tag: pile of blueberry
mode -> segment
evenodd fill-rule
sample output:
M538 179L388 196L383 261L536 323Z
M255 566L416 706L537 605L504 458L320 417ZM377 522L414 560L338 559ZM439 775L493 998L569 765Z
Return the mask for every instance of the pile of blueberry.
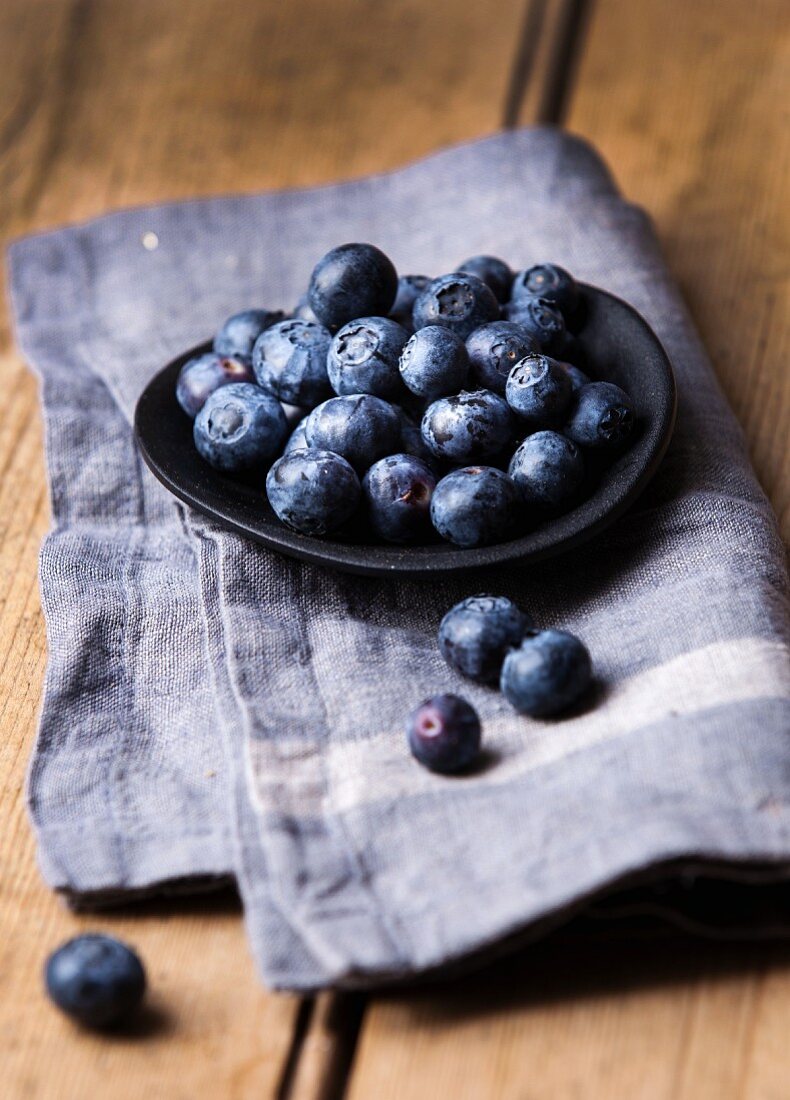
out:
M542 519L572 508L590 488L587 454L614 455L626 444L634 428L634 408L626 392L608 381L591 381L579 366L582 311L577 285L568 271L547 262L514 274L505 262L492 256L475 256L439 278L398 274L388 257L371 244L346 244L332 250L314 268L307 293L289 318L269 310L251 310L229 317L215 338L213 350L184 364L175 391L181 407L194 421L194 442L201 456L216 469L231 473L270 467L265 483L269 502L282 523L311 537L348 533L361 516L376 537L391 543L426 543L438 535L461 547L481 546L511 538Z
M576 704L588 690L593 676L589 651L575 635L557 629L535 630L532 618L507 598L481 594L459 602L443 617L438 634L439 649L447 662L463 676L485 684L498 683L503 694L518 712L538 718L554 717ZM407 739L413 756L432 771L448 774L468 770L477 760L481 745L481 723L470 702L455 694L441 694L427 699L411 714L407 726Z

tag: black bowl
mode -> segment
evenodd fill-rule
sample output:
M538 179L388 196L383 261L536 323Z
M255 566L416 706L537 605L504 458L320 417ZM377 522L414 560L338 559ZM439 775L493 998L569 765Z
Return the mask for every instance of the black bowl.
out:
M193 445L192 424L175 399L176 378L184 362L211 347L207 343L182 354L153 378L138 401L135 417L135 433L144 460L156 476L175 496L227 528L283 554L345 571L373 575L423 575L455 572L517 561L535 561L558 554L588 540L614 521L640 494L657 469L670 440L676 413L676 391L672 368L659 341L642 317L625 302L599 289L581 285L584 322L579 338L585 361L584 368L593 378L614 381L630 394L636 408L638 428L636 439L602 474L589 497L571 511L543 523L528 534L508 542L465 550L443 542L405 548L371 541L362 534L358 540L336 541L306 537L285 527L274 514L265 495L265 471L253 478L235 479L214 470L200 458Z

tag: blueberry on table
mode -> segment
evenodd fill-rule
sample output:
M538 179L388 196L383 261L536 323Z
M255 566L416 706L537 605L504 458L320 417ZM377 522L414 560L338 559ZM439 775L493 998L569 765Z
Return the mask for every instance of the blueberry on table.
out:
M508 321L493 321L474 330L467 339L466 343L472 374L478 385L504 397L507 379L514 365L528 355L539 350L534 338L521 325Z
M343 326L332 339L327 360L327 370L332 389L339 395L368 393L388 400L398 400L404 393L398 365L401 353L409 337L408 331L392 319L381 317L360 317Z
M532 266L517 273L512 284L511 297L514 301L526 297L536 297L555 303L567 321L574 315L578 304L578 289L575 279L568 271L556 264L545 263Z
M244 382L255 383L255 377L249 362L244 360L222 356L212 351L188 360L180 370L176 385L176 397L180 406L187 415L193 419L203 406L209 395L219 388L234 383Z
M519 518L520 504L517 487L506 474L494 467L474 466L455 470L438 482L431 503L431 516L434 527L443 538L463 548L477 547L504 541L513 531Z
M517 649L512 649L504 659L499 686L507 700L521 713L536 717L548 717L564 711L577 701L589 687L592 676L591 660L588 650L577 637L567 632L552 629L528 633Z
M395 454L381 459L372 465L363 479L363 489L371 525L376 534L386 541L396 543L426 541L432 532L430 513L430 505L437 478L426 463L409 454Z
M513 279L513 273L509 265L499 258L488 255L476 255L466 260L458 266L458 271L475 276L488 285L500 303L505 303L510 298Z
M237 313L228 318L214 338L213 350L222 356L237 357L250 361L254 344L262 332L283 319L284 315L282 311L273 311L261 309L252 309Z
M567 373L556 361L545 355L532 353L517 363L509 375L506 385L506 399L510 407L531 431L555 425L561 421L571 402L573 390L571 381Z
M430 400L458 392L466 381L469 370L469 357L463 340L449 329L436 326L428 326L417 331L410 337L402 351L399 364L400 375L403 382L414 395Z
M193 434L195 445L202 457L214 468L226 472L240 472L264 464L280 453L288 433L288 426L283 408L277 400L257 386L247 383L239 383L216 390L206 401L195 420Z
M478 326L500 318L500 305L489 287L475 276L461 273L445 274L432 281L415 302L413 309L413 324L416 331L431 324L449 328L464 340Z
M399 277L395 300L390 310L389 316L410 331L413 329L412 316L413 307L416 300L431 282L431 277L423 275L407 275Z
M312 273L308 290L308 302L319 321L333 331L358 317L386 316L394 303L398 286L398 277L394 265L384 253L373 245L364 243L349 243L334 248L319 261Z
M533 625L531 618L508 598L488 595L478 595L466 599L455 605L443 618L438 631L439 648L445 660L461 674L476 681L487 682L498 680L504 658L508 650L519 645L525 634Z
M137 954L129 947L113 937L100 934L84 934L71 939L51 954L45 965L44 975L47 992L54 1003L67 1015L88 1027L101 1028L119 1023L132 1014L142 1000L146 985L145 971Z
M407 726L407 737L410 750L417 761L432 771L442 774L451 774L464 770L474 763L480 751L481 729L479 718L471 704L461 697L451 694L442 694L427 699L411 714Z
M421 429L423 438L430 451L438 458L458 464L499 457L512 441L514 421L510 408L504 398L485 390L477 390L439 399L428 406L422 418Z
M358 477L349 463L339 455L326 450L314 449L293 450L277 460L271 467L266 480L267 497L275 513L284 524L301 533L312 536L323 536L336 530L352 516L359 504L361 489Z
M566 333L565 322L562 314L554 304L542 298L530 297L523 297L513 300L504 307L505 318L522 326L535 341L541 351L553 355L559 354L564 346Z
M579 390L570 409L564 432L573 441L585 447L599 449L615 448L627 441L634 429L635 419L633 404L629 396L616 384L605 382L593 382Z
M584 461L579 447L565 436L550 430L543 430L527 436L512 456L508 471L519 490L523 501L558 512L578 501L585 475Z
M358 394L332 398L317 407L308 417L305 426L306 438L310 447L331 451L346 458L357 471L362 473L381 457L398 452L401 432L401 419L398 411L394 406L379 398L368 394Z
M331 333L319 323L298 319L289 319L274 325L262 333L255 343L252 358L253 367L259 386L284 403L304 408L311 408L330 397L332 392L327 372L327 355L331 342Z

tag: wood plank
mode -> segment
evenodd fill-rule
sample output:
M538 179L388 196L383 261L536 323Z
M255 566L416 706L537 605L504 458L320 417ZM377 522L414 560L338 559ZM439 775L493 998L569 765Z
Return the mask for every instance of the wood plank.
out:
M386 6L370 0L305 0L297 6L270 0L190 0L7 0L0 8L0 237L91 216L122 205L212 193L309 184L393 166L443 144L480 135L498 126L522 16L523 0L502 0L493 21L484 6L412 0ZM4 994L0 1008L0 1049L4 1094L45 1099L113 1095L272 1097L293 1068L292 1042L301 1004L296 998L266 995L254 975L237 908L209 901L90 918L73 916L48 893L39 880L21 794L44 668L45 639L36 583L37 547L49 521L34 381L10 347L7 315L0 307L0 366L7 398L0 417L0 805L0 968ZM109 1040L78 1033L45 1003L39 984L44 955L65 937L84 927L108 928L138 944L152 977L151 1011L135 1035ZM305 1069L294 1085L304 1097L332 1085L346 1041L330 999L322 999L314 1018L316 1028L304 1038Z
M750 443L757 469L790 534L788 318L788 137L781 106L790 102L787 74L790 10L782 0L764 0L746 7L733 0L687 4L653 0L597 0L570 105L569 125L602 148L626 194L647 207ZM627 1096L644 1100L778 1100L787 1096L790 1065L784 1026L790 1004L790 960L787 947L672 943L661 945L627 944L605 948L546 946L465 982L382 998L370 1006L363 1025L348 1100L421 1100L443 1095L468 1100L508 1097L599 1100ZM527 121L536 112L534 91L521 120Z
M783 1019L790 996L790 953L786 947L700 944L683 940L588 943L559 939L502 962L482 974L432 988L383 997L367 1009L347 1100L421 1100L443 1095L458 1100L497 1100L502 1097L602 1100L626 1096L641 1100L722 1100L786 1096L787 1051L766 1048L765 989L771 985L771 1008Z
M591 139L606 157L627 196L645 207L653 217L670 266L680 283L723 386L746 433L756 470L776 509L786 541L790 542L790 324L790 272L790 147L788 117L790 98L790 7L785 0L761 0L745 5L735 0L698 0L694 4L603 0L596 8L568 119L569 128Z

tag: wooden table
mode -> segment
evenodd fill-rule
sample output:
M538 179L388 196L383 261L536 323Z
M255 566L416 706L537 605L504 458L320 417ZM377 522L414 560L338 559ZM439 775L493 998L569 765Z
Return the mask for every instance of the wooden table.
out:
M394 166L452 142L533 120L562 123L598 144L628 196L647 207L746 434L759 476L790 536L788 315L790 16L787 0L530 0L468 4L453 0L190 0L6 0L0 8L0 234L13 236L131 204L210 193L310 184ZM790 1094L790 954L786 946L613 943L593 951L555 945L461 983L367 1000L323 996L311 1001L263 992L252 971L237 903L225 900L150 906L97 920L74 917L46 890L39 879L21 792L44 674L45 638L37 591L35 555L49 521L35 383L12 346L5 315L0 323L3 404L0 419L0 1054L2 1095L17 1098L248 1097L449 1100L617 1100L785 1100ZM114 1040L79 1034L44 1002L38 979L43 957L61 938L97 923L137 943L151 971L151 1006L134 1033Z

